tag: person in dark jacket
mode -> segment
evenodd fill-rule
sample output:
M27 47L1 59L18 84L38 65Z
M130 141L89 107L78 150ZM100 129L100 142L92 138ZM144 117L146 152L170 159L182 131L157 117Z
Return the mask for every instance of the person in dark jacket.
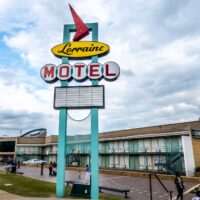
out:
M49 174L50 176L53 175L52 172L53 168L53 164L54 163L50 162L49 167Z
M11 173L16 173L16 167L17 165L15 160L13 160L11 164Z
M177 198L177 200L179 199L179 196L181 200L183 200L183 190L186 188L184 186L182 177L181 177L179 172L177 172L174 180L174 183L176 187L178 193Z
M90 168L88 164L86 166L86 173L85 177L86 183L87 181L90 177Z

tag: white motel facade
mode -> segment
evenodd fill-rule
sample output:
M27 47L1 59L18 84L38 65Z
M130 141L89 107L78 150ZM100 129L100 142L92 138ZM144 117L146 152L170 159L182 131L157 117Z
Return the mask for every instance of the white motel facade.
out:
M162 173L174 173L178 171L188 176L193 176L196 168L200 167L200 121L193 121L191 122L187 122L154 126L148 127L99 133L99 167L105 169L136 171L150 171ZM58 138L57 134L48 136L46 129L38 129L26 133L19 137L0 137L0 160L5 162L12 159L22 162L33 158L45 160L48 162L53 162L57 160ZM73 167L84 167L85 165L90 163L90 150L90 135L79 135L67 137L66 149L66 166Z

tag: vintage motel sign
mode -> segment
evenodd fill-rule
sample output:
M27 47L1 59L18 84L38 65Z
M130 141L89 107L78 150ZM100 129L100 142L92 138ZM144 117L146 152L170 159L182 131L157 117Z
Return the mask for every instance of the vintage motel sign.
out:
M109 52L110 48L107 44L98 41L98 23L92 23L84 24L83 22L71 6L70 7L75 24L64 25L64 39L63 44L59 44L52 48L52 53L56 56L62 59L62 64L57 66L53 64L47 64L43 66L40 72L42 79L48 83L52 83L58 80L61 82L61 87L56 87L54 91L54 108L59 110L59 124L58 147L58 160L56 184L56 195L59 197L64 197L65 179L66 144L67 122L67 109L91 109L91 177L91 199L98 199L99 187L98 179L99 173L99 168L98 161L99 163L98 144L98 108L105 108L104 91L104 86L97 84L100 80L104 79L108 81L114 81L119 77L120 71L118 64L112 61L109 61L103 64L98 62L98 57L104 55ZM82 82L88 79L92 82L92 86L68 86L68 84L71 80L75 80L78 82ZM82 59L91 59L91 64L86 64L83 62L78 62L72 65L69 63L70 59ZM90 30L92 33L92 41L77 41L88 35ZM76 32L72 42L70 39L70 32Z
M79 81L84 81L88 78L92 80L99 80L103 78L109 81L113 81L117 79L120 73L120 69L117 63L110 61L103 64L99 63L91 63L87 65L83 63L75 63L74 65L66 64L61 64L57 66L53 64L46 64L41 70L41 76L43 80L49 83L55 82L55 81L59 80L63 81L64 80L70 81L73 79Z

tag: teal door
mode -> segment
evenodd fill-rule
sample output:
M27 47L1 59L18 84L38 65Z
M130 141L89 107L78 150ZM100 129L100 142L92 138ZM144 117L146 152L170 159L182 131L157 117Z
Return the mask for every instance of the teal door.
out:
M102 153L105 153L106 151L106 145L104 141L102 144Z
M109 168L110 162L109 156L106 156L105 159L105 167L108 168Z
M137 153L138 153L138 147L139 149L138 145L138 141L136 139L134 142L134 152Z
M129 156L129 166L130 170L139 170L139 156Z
M166 152L171 152L171 143L170 138L165 138L165 148Z
M102 157L101 167L105 168L106 164L106 158L107 157L103 156Z
M133 141L128 141L128 146L129 152L133 152Z
M175 154L175 155L179 153L180 149L179 148L179 141L178 137L174 137L170 139L172 139L172 150ZM173 165L174 169L177 171L181 172L182 170L182 159L181 158L177 160Z
M138 140L131 140L133 141L128 141L128 144L129 152L133 152L137 153L138 151Z
M177 151L179 146L179 144L178 137L174 137L170 139L172 139L172 151Z
M80 159L80 166L86 166L87 163L88 165L87 160L87 156L81 156Z
M105 145L105 152L108 153L109 151L109 142L106 142Z

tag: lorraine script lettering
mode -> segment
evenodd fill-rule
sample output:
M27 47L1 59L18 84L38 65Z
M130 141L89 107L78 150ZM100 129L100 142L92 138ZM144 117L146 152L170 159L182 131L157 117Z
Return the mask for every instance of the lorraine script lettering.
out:
M98 51L102 52L104 47L105 46L96 46L93 44L89 45L91 46L85 47L70 47L73 45L69 43L66 43L61 51L58 51L58 53L62 53L68 55L73 55L74 52L89 52Z

